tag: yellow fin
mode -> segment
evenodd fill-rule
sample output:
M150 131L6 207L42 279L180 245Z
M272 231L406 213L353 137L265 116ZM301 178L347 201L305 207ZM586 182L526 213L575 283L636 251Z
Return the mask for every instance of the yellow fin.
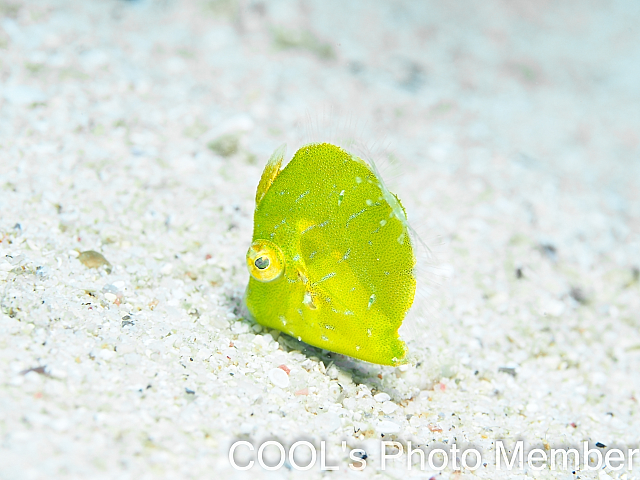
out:
M279 173L286 149L286 144L281 144L274 152L267 163L261 177L256 193L256 206L259 204L264 196Z

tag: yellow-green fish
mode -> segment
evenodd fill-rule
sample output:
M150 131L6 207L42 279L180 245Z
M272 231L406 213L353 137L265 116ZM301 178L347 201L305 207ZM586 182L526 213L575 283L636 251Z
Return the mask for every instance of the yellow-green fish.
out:
M269 328L279 330L311 345L373 363L396 366L403 363L408 349L398 335L398 330L413 301L416 288L414 252L404 209L397 197L388 191L373 167L334 144L320 143L301 147L285 168L281 169L285 147L276 150L266 165L257 189L253 240L246 257L250 277L245 299L248 310L258 323Z

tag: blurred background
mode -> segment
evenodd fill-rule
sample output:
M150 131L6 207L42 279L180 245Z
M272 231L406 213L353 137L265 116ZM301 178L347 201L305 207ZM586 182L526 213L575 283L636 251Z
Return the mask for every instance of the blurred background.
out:
M116 158L128 162L130 157L158 158L172 168L203 171L220 158L233 158L226 167L241 169L245 164L261 166L278 143L288 139L291 153L297 148L292 136L329 111L336 111L354 125L365 142L385 141L392 157L409 163L399 171L414 171L414 182L426 168L430 173L421 179L423 203L436 196L433 175L455 175L457 186L481 174L484 182L496 182L509 172L509 202L535 204L538 196L571 193L568 200L556 200L558 210L570 210L571 201L596 202L583 212L623 214L628 228L637 227L640 132L640 44L637 26L640 8L636 2L545 2L507 1L442 3L389 1L345 2L217 0L178 2L171 1L25 2L2 0L0 126L5 162L29 160L31 151L61 153L51 160L67 167L81 157L103 167L104 174L115 169ZM467 187L447 195L452 202L469 202ZM259 167L242 174L250 188ZM532 178L535 196L530 199L522 190ZM591 220L574 218L585 227Z

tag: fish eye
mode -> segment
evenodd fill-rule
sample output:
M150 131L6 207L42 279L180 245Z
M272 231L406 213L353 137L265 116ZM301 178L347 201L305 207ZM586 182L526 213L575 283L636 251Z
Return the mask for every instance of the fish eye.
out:
M270 263L269 258L265 256L260 256L262 257L257 258L254 263L257 268L261 270L263 270L269 267Z
M247 252L247 267L251 276L255 279L261 282L270 282L277 279L282 276L285 267L283 254L279 247L272 242L267 240L255 240Z

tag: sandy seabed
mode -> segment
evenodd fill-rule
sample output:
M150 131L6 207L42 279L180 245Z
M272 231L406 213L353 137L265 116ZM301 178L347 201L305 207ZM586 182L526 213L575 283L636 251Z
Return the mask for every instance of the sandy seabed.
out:
M640 446L640 8L636 1L595 2L275 1L38 1L0 0L0 477L7 479L74 478L432 478L640 478L640 456L633 467L553 470L549 461L511 471L496 469L496 442L543 450L588 446L605 453ZM251 238L255 191L264 164L275 147L287 141L290 155L301 145L301 129L322 140L325 113L339 111L362 142L387 148L377 154L391 189L400 195L413 225L433 248L435 258L403 330L411 353L409 364L396 368L372 365L314 348L243 319L241 301L248 277L244 257ZM480 468L408 469L406 457L388 460L382 470L381 440L425 449L474 448L483 454ZM270 439L288 447L303 439L318 449L317 465L302 475L288 458L275 472L258 465L257 448ZM231 466L228 451L235 441L249 441L237 449L237 463L257 462L247 473ZM349 468L352 448L368 463L360 473ZM267 467L278 461L278 448L264 449ZM327 462L338 471L321 470L321 441ZM308 449L299 448L298 464L309 463Z

